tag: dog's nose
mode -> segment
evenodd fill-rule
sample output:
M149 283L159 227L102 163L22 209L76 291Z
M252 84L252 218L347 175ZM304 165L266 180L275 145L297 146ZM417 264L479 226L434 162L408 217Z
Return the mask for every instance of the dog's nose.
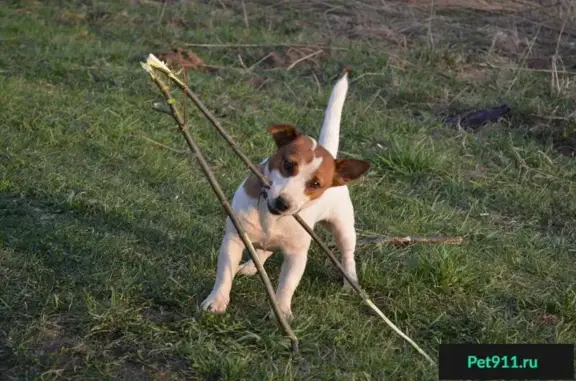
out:
M276 199L275 204L275 209L281 212L283 212L289 209L290 207L289 203L286 199L281 196L280 196Z

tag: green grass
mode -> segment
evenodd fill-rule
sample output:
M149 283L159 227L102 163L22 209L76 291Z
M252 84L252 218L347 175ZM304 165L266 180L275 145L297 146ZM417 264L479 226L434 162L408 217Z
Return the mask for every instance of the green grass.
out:
M575 141L575 119L544 119L533 116L566 116L572 113L576 93L572 75L559 75L565 86L552 92L549 73L490 68L489 62L522 63L521 54L509 57L480 49L474 37L460 34L454 46L447 35L430 46L423 37L408 37L408 48L350 34L324 31L324 9L298 10L300 4L266 13L248 2L249 28L233 3L163 5L150 1L136 7L120 1L9 2L0 8L0 148L0 379L5 380L185 380L292 380L434 380L437 376L424 359L367 309L357 297L340 291L341 281L320 250L314 246L306 273L293 301L294 329L301 341L301 354L290 355L286 338L273 320L264 317L270 311L261 282L256 278L237 277L226 315L214 316L200 312L199 304L210 290L215 274L216 254L224 228L224 214L193 159L150 143L145 137L185 152L185 144L168 116L152 112L152 103L162 98L139 64L149 52L161 52L188 42L219 43L332 42L349 50L328 51L314 64L306 61L289 71L257 65L250 74L234 70L188 73L191 85L255 162L273 153L273 143L264 130L272 122L290 122L317 136L329 93L344 64L355 70L343 117L341 156L364 158L373 164L368 176L351 186L359 235L459 235L466 239L462 246L358 247L359 282L397 325L436 358L439 342L510 343L570 343L576 341L576 249L576 160L556 150ZM205 120L189 105L190 126L229 197L248 172ZM440 112L492 105L505 101L512 106L514 118L469 133L442 126ZM249 67L272 49L191 48L209 64L240 68L238 54ZM274 256L267 267L274 284L277 280L281 258ZM251 77L269 79L260 91L248 83ZM481 76L467 77L473 67Z

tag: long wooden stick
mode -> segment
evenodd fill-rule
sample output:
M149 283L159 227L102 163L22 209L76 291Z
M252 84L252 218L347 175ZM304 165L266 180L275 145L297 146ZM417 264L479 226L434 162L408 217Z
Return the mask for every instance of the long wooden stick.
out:
M462 237L445 237L441 236L429 237L410 236L398 237L374 236L370 236L359 239L359 243L364 245L368 244L385 245L394 245L403 246L407 245L420 243L429 244L439 244L458 245L462 243L463 239Z
M275 300L275 294L271 282L247 234L242 225L236 216L225 195L218 183L199 147L190 134L183 119L175 105L175 99L171 96L169 88L154 72L153 68L146 64L142 64L143 68L148 72L151 78L163 94L170 108L172 115L184 137L190 149L194 153L203 172L224 209L230 218L241 239L248 250L250 256L258 271L260 277L265 286L268 297L274 313L279 323L291 341L291 348L293 352L298 352L298 340L285 318L280 312L277 304Z
M158 70L163 73L185 92L186 95L198 108L202 113L211 123L234 151L257 178L265 185L270 186L270 181L263 174L240 149L231 137L227 134L218 121L194 93L190 90L188 86L178 78L174 74L165 64L152 54L149 54L147 62L147 66ZM325 253L331 261L340 271L345 279L369 307L373 310L399 335L409 343L430 362L430 364L435 365L435 361L421 348L410 338L405 334L391 321L387 318L384 314L371 300L365 291L361 289L357 283L348 275L334 254L320 238L307 224L298 214L293 214L293 216Z

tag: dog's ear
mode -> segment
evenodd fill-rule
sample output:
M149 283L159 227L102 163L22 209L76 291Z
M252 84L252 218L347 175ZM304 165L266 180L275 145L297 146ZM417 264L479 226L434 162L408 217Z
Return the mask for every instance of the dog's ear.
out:
M268 127L268 131L272 136L276 143L277 147L280 147L290 143L291 142L301 135L301 133L295 126L287 124L274 124Z
M333 186L339 186L344 185L360 177L370 168L370 164L366 161L353 159L336 159L335 164L336 168L333 182Z

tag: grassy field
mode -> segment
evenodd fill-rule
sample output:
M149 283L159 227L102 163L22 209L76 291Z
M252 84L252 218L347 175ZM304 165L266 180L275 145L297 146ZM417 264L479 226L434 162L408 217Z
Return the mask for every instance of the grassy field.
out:
M265 316L270 309L258 278L237 277L228 312L220 317L202 313L198 306L211 289L225 216L170 118L151 109L161 97L139 64L149 52L162 53L174 48L190 49L215 69L190 70L187 76L192 87L256 163L274 151L272 139L264 131L271 122L290 122L317 136L329 93L343 66L354 69L343 119L340 157L367 158L373 165L368 175L351 187L360 241L357 253L359 281L381 309L424 349L436 358L439 343L570 343L576 341L576 138L575 13L569 4L539 7L528 1L434 1L387 2L245 1L183 2L78 0L74 1L7 1L0 8L0 267L0 380L435 380L437 371L362 304L358 297L342 292L339 275L315 246L293 304L293 327L301 342L301 354L290 355L288 342L274 321ZM190 126L229 197L248 172L192 105L188 106ZM441 124L443 114L504 103L511 105L512 118L467 132ZM361 239L371 235L464 236L462 246L417 245L401 248L364 244ZM276 254L266 266L275 285L281 259ZM329 45L290 48L281 43ZM222 46L218 44L259 44L252 47Z

